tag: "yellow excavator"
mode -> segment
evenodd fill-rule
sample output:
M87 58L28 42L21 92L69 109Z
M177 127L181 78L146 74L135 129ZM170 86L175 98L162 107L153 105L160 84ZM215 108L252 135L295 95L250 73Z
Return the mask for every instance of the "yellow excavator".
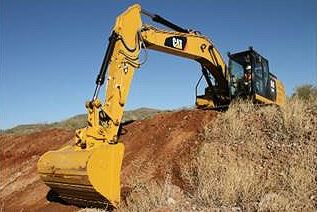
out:
M196 108L209 109L227 107L232 101L238 98L246 98L257 104L271 104L280 105L284 104L285 98L284 88L281 82L269 71L268 60L259 54L251 47L245 51L233 54L228 53L229 61L228 67L219 52L211 40L197 31L185 29L157 15L142 9L140 5L136 4L130 7L117 18L110 37L108 46L96 82L96 86L92 100L86 102L88 116L87 127L77 130L75 134L75 141L73 145L69 145L58 150L45 153L38 161L38 172L42 180L64 201L82 206L92 206L115 208L120 202L120 174L124 151L124 146L120 141L118 133L131 83L135 70L141 66L143 61L139 58L141 52L150 49L194 60L201 64L202 75L198 83L204 78L207 86L203 95L197 95L197 85L196 89ZM153 26L142 23L141 15L149 16L154 22L164 25L166 29L159 29ZM106 80L106 96L103 103L97 98L101 87Z

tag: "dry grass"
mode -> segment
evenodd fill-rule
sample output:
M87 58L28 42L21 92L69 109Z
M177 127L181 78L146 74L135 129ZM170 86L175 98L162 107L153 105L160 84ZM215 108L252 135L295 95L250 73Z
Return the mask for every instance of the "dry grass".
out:
M206 125L203 134L204 141L197 156L197 159L190 164L184 164L182 171L182 178L190 184L192 189L185 191L172 184L168 176L164 183L150 182L135 182L132 190L118 211L261 211L316 211L317 190L316 177L317 119L316 102L302 101L296 98L291 100L284 106L280 108L272 106L262 107L254 107L251 103L240 102L233 104L227 112L219 115L215 121Z
M127 197L118 211L151 211L155 210L160 211L160 210L164 211L168 210L175 209L179 203L176 199L183 200L182 191L171 183L170 175L167 176L164 183L160 184L156 182L135 182L131 192L129 196Z
M315 209L317 187L315 178L316 174L317 114L316 107L311 103L293 99L281 108L271 106L267 107L257 108L248 103L237 103L231 106L228 111L217 118L216 122L206 126L205 133L205 142L198 157L198 177L199 183L196 195L199 203L204 207L226 206L230 207L237 206L243 210L252 211L314 211Z

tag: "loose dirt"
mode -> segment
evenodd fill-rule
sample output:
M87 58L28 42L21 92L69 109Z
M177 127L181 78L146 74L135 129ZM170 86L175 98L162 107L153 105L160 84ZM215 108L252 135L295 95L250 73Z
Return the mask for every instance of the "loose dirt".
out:
M57 129L52 129L50 130L45 130L27 135L16 136L12 135L0 135L0 141L1 151L0 155L1 161L1 182L0 186L1 200L1 208L5 211L41 211L44 209L47 211L54 211L58 210L63 211L75 211L75 207L64 206L56 203L50 203L46 198L49 188L41 182L37 173L36 164L40 156L48 150L54 150L66 144L74 136L72 131Z
M161 113L149 119L134 122L123 127L120 139L125 145L125 153L121 175L123 200L130 190L132 184L137 181L162 180L166 175L170 175L173 183L182 189L186 184L180 175L181 164L185 162L190 162L197 151L201 142L201 134L205 125L213 120L218 113L214 111L188 110L183 110L175 112ZM48 129L27 135L0 135L1 180L0 184L1 202L1 210L7 211L77 211L78 207L48 201L46 197L49 189L39 178L36 169L36 164L40 156L47 151L57 149L64 145L69 143L74 135L73 131L58 129Z

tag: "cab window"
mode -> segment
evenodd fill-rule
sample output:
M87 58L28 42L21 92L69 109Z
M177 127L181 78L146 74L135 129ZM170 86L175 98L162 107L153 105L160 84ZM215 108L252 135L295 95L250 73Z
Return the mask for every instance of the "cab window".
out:
M254 65L254 70L253 85L255 93L260 95L264 97L268 97L268 77L269 73L268 68L268 64L266 60L260 56L256 56L255 55L253 67Z
M236 96L238 95L239 87L240 87L239 84L243 79L244 75L244 69L242 65L237 62L233 60L230 60L229 63L229 68L231 75L231 95Z

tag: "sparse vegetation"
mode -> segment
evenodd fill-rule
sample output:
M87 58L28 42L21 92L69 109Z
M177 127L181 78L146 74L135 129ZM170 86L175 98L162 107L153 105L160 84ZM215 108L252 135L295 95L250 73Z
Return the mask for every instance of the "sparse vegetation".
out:
M275 107L268 107L256 108L247 103L239 103L234 105L214 123L206 127L205 136L205 142L199 156L199 173L198 178L200 182L197 191L199 202L204 206L208 207L213 205L238 206L245 210L253 210L268 211L273 210L292 211L296 210L307 211L314 211L314 198L316 198L317 187L315 179L316 173L317 112L315 107L298 99L294 99L281 108Z
M118 211L164 211L168 210L175 211L190 211L195 210L212 211L216 210L227 211L315 211L317 197L316 168L317 162L316 158L317 138L317 106L303 101L298 98L294 98L281 108L271 106L256 108L251 103L239 102L231 106L227 112L218 116L216 120L206 125L203 135L203 142L196 160L189 165L184 166L182 173L183 177L192 185L193 190L181 190L167 179L160 184L146 182L142 183L138 182L122 206Z

